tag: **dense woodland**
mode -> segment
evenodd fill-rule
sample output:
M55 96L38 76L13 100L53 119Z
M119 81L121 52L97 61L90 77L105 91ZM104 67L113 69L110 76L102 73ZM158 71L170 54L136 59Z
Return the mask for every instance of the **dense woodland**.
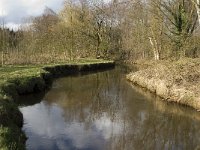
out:
M0 40L1 64L25 64L58 62L70 60L75 60L81 58L100 58L120 60L127 60L134 61L140 59L153 59L157 60L164 59L171 59L176 60L185 57L190 57L192 58L199 57L200 43L200 30L199 26L200 18L200 9L199 0L114 0L107 2L100 0L65 0L62 10L56 14L51 8L46 8L43 15L24 19L21 27L16 31L5 28L6 22L1 19Z

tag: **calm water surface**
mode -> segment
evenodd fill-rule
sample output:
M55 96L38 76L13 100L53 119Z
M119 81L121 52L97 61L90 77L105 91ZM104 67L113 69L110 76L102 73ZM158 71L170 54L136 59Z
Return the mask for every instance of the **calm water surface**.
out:
M24 116L24 124L23 128L28 138L26 145L28 150L135 150L151 149L160 150L164 149L177 150L189 150L198 149L200 142L200 114L188 108L164 102L155 96L139 88L133 86L125 80L124 68L117 67L116 69L108 71L73 77L69 77L58 79L54 82L50 91L44 95L35 95L22 98L31 102L29 104L25 103L21 104L20 109Z

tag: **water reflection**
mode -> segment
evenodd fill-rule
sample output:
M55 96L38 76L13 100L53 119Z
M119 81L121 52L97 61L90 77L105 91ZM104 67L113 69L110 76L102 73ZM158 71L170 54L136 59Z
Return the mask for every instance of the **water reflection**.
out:
M93 149L115 149L119 150L140 149L194 149L198 147L200 132L200 114L188 108L181 107L173 104L164 103L153 95L139 88L133 89L129 83L127 83L120 67L114 70L98 73L77 77L70 77L59 79L55 81L52 88L44 97L42 101L34 105L22 107L20 108L24 116L25 122L23 128L29 138L27 141L27 149L34 150L54 150L58 149L62 150L73 149L84 149L88 150Z

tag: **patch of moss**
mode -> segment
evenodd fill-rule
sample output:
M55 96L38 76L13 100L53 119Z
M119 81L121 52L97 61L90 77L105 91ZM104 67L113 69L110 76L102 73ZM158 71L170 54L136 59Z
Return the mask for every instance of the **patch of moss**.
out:
M19 127L22 127L23 123L23 117L21 113L18 109L17 105L11 101L5 100L0 100L0 125L4 126L8 126L12 124L14 124Z
M26 138L24 134L20 131L20 129L15 126L6 127L0 126L0 149L3 150L25 150L25 142Z
M0 149L5 150L9 150L18 149L22 150L25 149L24 145L26 138L24 134L21 130L21 128L23 124L23 117L21 113L18 109L17 105L11 101L5 100L0 100Z

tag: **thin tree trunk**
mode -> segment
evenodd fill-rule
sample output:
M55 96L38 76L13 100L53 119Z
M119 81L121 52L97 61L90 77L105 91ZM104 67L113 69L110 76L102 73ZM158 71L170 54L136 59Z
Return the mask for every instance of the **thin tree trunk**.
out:
M1 57L2 61L1 64L2 62L2 68L4 65L4 51L2 51L2 57L1 55L2 59Z
M160 55L159 50L155 47L157 47L156 44L157 43L153 43L156 41L153 42L152 38L150 37L149 36L150 44L152 45L154 56L155 61L156 60L160 60Z
M101 37L99 33L97 33L97 43L96 54L96 58L99 58L100 56L100 47L101 41Z

